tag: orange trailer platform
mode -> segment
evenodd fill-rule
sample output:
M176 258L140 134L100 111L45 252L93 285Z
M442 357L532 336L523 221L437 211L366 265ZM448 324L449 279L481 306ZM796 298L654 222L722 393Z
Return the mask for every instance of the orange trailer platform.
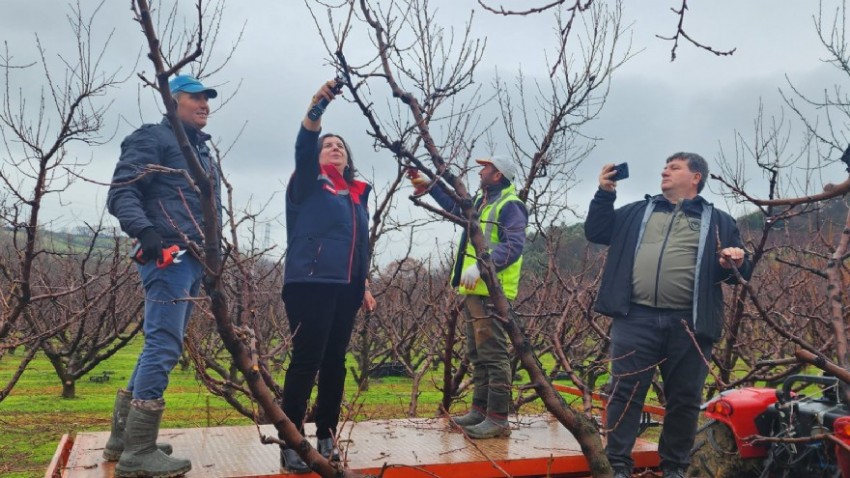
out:
M341 443L347 468L375 475L386 466L383 476L388 478L409 477L468 478L554 476L588 476L588 466L577 442L569 432L549 415L524 415L512 418L512 435L506 439L468 440L461 432L451 429L446 418L375 420L346 424L342 431ZM225 478L312 476L318 475L288 475L280 469L278 446L260 444L260 434L277 436L272 425L259 426L239 426L160 430L160 440L173 444L175 456L191 459L193 467L186 477ZM104 478L113 476L114 463L104 462L101 456L109 432L92 432L63 437L45 478ZM639 439L633 453L637 467L658 467L657 444ZM308 438L315 444L314 430L308 423Z

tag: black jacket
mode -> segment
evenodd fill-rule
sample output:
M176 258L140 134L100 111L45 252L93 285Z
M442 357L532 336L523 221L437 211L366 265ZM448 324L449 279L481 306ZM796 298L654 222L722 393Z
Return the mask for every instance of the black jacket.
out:
M602 314L614 317L623 317L628 315L631 303L633 265L639 238L648 217L647 208L654 208L656 201L663 200L663 196L646 196L645 200L632 203L615 210L613 205L617 194L599 189L591 202L585 224L585 236L591 242L610 246L594 310ZM725 269L719 265L717 240L719 236L721 248L732 247L744 247L734 219L728 214L714 208L712 204L698 196L696 200L700 203L704 212L701 230L704 236L698 254L693 313L696 335L716 341L722 334L724 300L721 283L738 283L732 269ZM752 265L748 256L739 270L748 281L752 273Z
M107 198L108 211L118 219L122 230L130 236L136 238L142 230L153 226L162 238L165 245L186 245L183 234L193 242L202 243L203 220L200 197L182 174L162 173L150 173L134 181L144 170L147 164L154 164L168 168L188 171L188 165L184 158L170 124L166 118L160 124L145 124L125 138L121 144L121 155L115 169ZM212 174L219 221L221 225L220 175L205 143L211 136L186 125L186 132L204 169Z

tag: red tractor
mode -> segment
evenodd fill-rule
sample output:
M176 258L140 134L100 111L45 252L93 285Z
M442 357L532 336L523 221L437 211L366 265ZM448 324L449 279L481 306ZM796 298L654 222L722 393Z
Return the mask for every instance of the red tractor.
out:
M840 389L841 380L832 376L792 375L777 389L752 387L725 392L703 405L705 416L710 420L699 429L692 454L692 462L688 474L692 477L731 478L850 478L850 409Z

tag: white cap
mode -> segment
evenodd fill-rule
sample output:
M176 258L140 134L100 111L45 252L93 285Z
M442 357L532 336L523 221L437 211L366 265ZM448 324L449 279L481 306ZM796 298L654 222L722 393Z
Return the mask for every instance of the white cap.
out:
M506 178L513 183L516 173L516 168L514 163L508 158L500 156L491 156L493 157L488 157L476 159L477 164L491 164Z

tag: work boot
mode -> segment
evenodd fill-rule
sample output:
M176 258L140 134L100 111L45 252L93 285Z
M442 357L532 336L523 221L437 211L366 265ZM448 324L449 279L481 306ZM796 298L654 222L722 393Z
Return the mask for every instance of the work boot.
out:
M614 470L614 474L613 478L631 478L633 474L629 471L625 469L621 468L615 468Z
M663 478L686 478L685 470L681 468L669 468L663 470Z
M462 427L466 427L476 425L484 421L486 417L477 407L473 406L465 415L454 417L451 418L458 426Z
M311 471L309 467L301 458L295 450L290 448L281 448L281 467L290 473L299 474L309 473Z
M114 476L124 478L146 477L155 478L170 478L180 476L191 470L191 462L185 459L175 458L165 454L155 445L165 404L164 399L148 400L133 399L126 420L124 444L124 449L115 468Z
M103 452L103 459L110 462L118 461L124 449L124 435L127 416L129 412L132 395L130 392L120 389L117 392L113 410L111 432ZM157 443L156 446L167 455L171 455L173 451L172 446L167 443Z
M489 415L485 420L478 424L464 428L467 435L472 438L479 439L506 437L510 436L511 432L507 419L500 419Z
M336 446L332 437L322 438L317 439L317 450L322 456L330 461L334 461L337 462L341 461L340 456L340 450Z

